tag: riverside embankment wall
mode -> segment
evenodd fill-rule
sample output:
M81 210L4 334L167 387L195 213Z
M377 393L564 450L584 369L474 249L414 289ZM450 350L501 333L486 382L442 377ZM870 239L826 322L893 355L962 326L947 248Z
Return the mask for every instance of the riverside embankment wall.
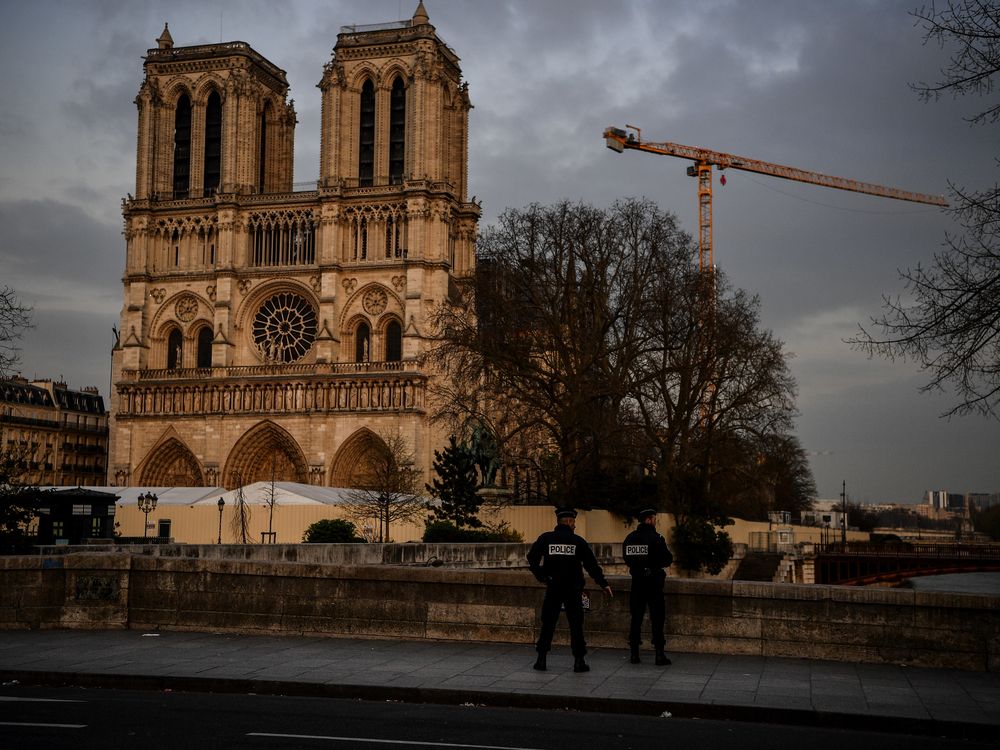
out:
M376 564L357 565L85 553L68 555L0 558L0 629L58 628L225 631L229 632L531 643L537 636L542 587L524 570L476 570ZM668 649L677 651L817 658L861 662L887 662L978 670L1000 671L1000 598L902 590L704 580L669 579L666 584ZM592 607L585 624L590 645L624 648L628 617L628 577L612 577L613 600L590 587ZM562 628L557 638L567 642Z

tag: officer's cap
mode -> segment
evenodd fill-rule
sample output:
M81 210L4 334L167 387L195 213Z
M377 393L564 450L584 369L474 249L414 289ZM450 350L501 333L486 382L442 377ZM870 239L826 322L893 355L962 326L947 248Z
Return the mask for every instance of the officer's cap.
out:
M637 517L640 521L657 514L657 510L654 508L644 508L638 512Z
M576 510L572 508L568 507L560 507L556 508L555 512L557 519L568 518L576 518L578 514Z

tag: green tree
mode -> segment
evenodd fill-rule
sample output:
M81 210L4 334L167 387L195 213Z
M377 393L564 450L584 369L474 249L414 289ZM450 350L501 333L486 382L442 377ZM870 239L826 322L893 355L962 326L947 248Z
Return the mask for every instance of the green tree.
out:
M24 548L31 539L30 531L31 523L36 515L34 498L37 493L37 488L24 483L23 478L29 475L29 463L24 453L6 448L0 451L0 553L16 552Z
M729 498L729 509L732 515L748 520L767 521L769 511L788 511L796 518L812 507L816 489L806 453L795 436L787 435L765 435L736 441L732 449L732 455L724 461L733 467L727 475L716 480L715 491Z
M310 543L365 543L364 539L358 535L356 526L352 522L341 519L323 519L310 525L306 530L303 537L303 542Z
M479 488L475 461L471 452L463 445L458 444L454 435L449 438L449 444L443 452L435 450L433 468L436 475L430 484L425 485L426 489L438 501L427 505L433 520L450 522L459 528L467 527L477 528L483 525L477 516L482 502L477 492Z
M862 532L872 532L879 525L880 517L879 513L858 504L848 502L848 524Z
M974 529L989 536L992 541L1000 541L1000 505L996 505L981 511L974 511L972 515L972 520Z
M732 556L732 542L727 532L716 527L709 519L692 515L686 515L674 527L671 546L680 567L692 571L705 570L713 575L719 574Z

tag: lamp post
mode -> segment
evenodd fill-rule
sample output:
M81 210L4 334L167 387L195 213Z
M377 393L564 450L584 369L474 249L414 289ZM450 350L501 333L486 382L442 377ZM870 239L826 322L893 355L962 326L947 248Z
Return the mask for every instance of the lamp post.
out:
M224 498L220 497L217 504L219 512L219 521L218 540L218 544L222 544L222 529L223 511L225 504Z
M846 489L846 480L844 480L842 484L842 491L841 495L842 501L842 516L841 520L842 534L842 543L846 551L847 535L847 519L848 509Z
M137 498L137 502L139 510L144 513L144 533L143 537L145 541L148 536L148 516L156 507L158 499L156 494L147 491L145 494L141 493Z

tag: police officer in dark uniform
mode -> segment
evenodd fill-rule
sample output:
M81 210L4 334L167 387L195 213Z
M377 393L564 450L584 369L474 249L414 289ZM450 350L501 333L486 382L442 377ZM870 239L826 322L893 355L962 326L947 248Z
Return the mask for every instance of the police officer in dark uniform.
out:
M574 659L573 672L587 672L590 668L584 660L586 646L583 630L583 612L582 597L584 585L583 567L598 585L611 597L612 591L592 550L586 541L575 533L577 512L571 508L558 508L556 512L557 524L554 530L541 534L529 550L527 557L531 571L539 581L547 586L541 613L542 624L536 647L537 659L532 668L542 671L546 670L546 655L549 650L561 607L565 608L571 636L571 648Z
M639 649L641 642L641 625L647 606L650 614L652 640L655 650L655 664L661 666L671 663L664 653L665 643L664 629L665 611L663 587L666 574L664 570L672 564L673 558L664 538L656 530L656 509L646 508L638 513L638 527L626 536L622 548L623 556L632 576L632 582L629 602L631 618L629 631L630 659L631 664L640 664Z

